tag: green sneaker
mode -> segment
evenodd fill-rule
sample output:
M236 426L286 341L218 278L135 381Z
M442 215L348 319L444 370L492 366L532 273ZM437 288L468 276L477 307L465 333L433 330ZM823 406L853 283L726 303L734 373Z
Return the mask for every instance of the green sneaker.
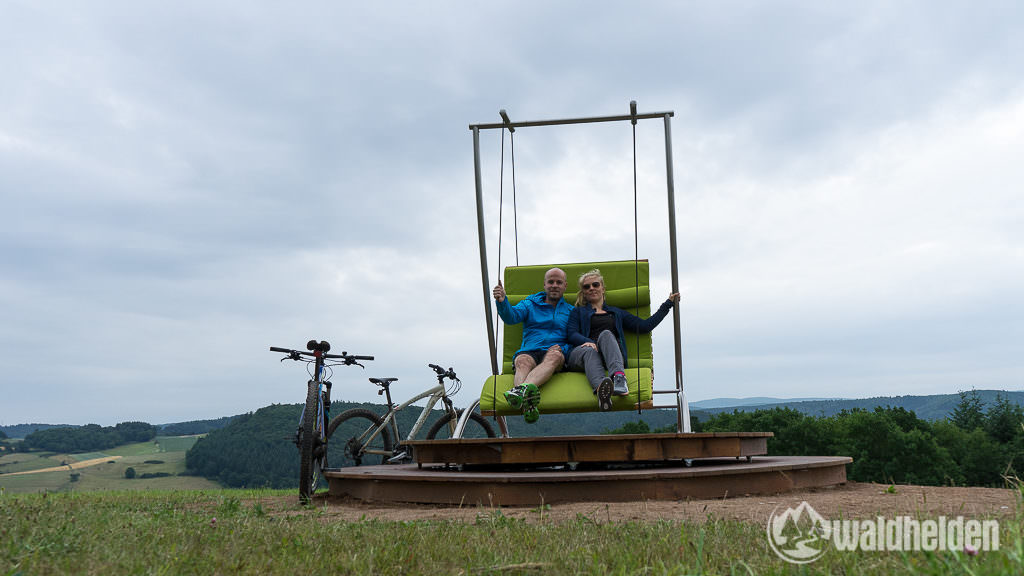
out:
M536 405L532 405L526 408L525 408L523 413L525 422L529 424L536 423L539 419L540 414L539 409Z
M524 397L526 390L526 385L518 385L503 393L505 399L512 409L517 410L521 410L525 401Z
M537 422L540 415L539 408L540 396L540 392L537 386L531 383L524 383L523 404L522 408L525 421L530 424Z
M538 405L540 400L540 393L539 389L535 384L529 383L522 384L523 390L522 396L524 405Z

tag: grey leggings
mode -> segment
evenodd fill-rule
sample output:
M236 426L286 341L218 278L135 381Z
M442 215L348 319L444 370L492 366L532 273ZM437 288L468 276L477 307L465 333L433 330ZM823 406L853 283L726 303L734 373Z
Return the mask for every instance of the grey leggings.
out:
M619 371L624 371L624 365L621 350L616 336L610 330L604 330L599 334L596 342L597 346L596 350L590 347L578 346L573 349L569 356L567 365L569 370L585 372L587 378L592 388L596 390L605 376L605 369L609 375Z

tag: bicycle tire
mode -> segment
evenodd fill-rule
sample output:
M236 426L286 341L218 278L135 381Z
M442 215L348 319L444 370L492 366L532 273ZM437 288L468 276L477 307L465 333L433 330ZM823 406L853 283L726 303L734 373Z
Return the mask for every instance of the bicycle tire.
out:
M315 492L320 479L322 458L315 454L316 449L322 444L321 433L322 422L317 422L320 411L319 387L315 381L309 381L306 402L304 409L299 441L300 459L299 492L301 503L307 504Z
M375 453L366 455L365 450L369 449L389 455L392 453L392 443L389 431L386 427L382 428L377 436L367 445L366 438L374 427L382 426L382 420L377 414L365 409L354 408L341 413L330 422L327 432L328 440L329 460L336 466L359 465L374 465L383 463L388 456Z
M470 419L463 434L463 438L484 438L482 437L494 438L496 435L492 427L485 417L475 412L471 412L469 417ZM463 414L464 410L460 410L454 415L447 413L441 416L434 424L428 432L427 437L428 440L448 438L450 434L449 424L453 417L457 420ZM482 429L483 435L476 427L471 426L471 422L475 422Z

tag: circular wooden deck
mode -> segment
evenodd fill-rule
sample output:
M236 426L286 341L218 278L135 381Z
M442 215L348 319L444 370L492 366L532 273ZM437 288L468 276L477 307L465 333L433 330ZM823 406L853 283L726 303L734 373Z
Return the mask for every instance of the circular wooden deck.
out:
M691 498L720 498L732 495L780 493L795 489L843 484L846 480L845 465L853 461L847 457L764 457L750 459L718 458L695 460L687 467L684 462L669 462L650 464L580 466L574 470L567 466L531 469L489 469L409 464L351 467L327 472L331 495L378 502L400 502L482 506L536 506L549 502L675 500Z

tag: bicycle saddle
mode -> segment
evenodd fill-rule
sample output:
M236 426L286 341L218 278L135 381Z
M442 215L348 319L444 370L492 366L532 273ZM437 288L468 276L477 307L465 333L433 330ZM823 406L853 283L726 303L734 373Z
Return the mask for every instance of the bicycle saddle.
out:
M379 386L388 386L390 383L398 380L398 378L369 378L368 380L372 383L376 384Z

